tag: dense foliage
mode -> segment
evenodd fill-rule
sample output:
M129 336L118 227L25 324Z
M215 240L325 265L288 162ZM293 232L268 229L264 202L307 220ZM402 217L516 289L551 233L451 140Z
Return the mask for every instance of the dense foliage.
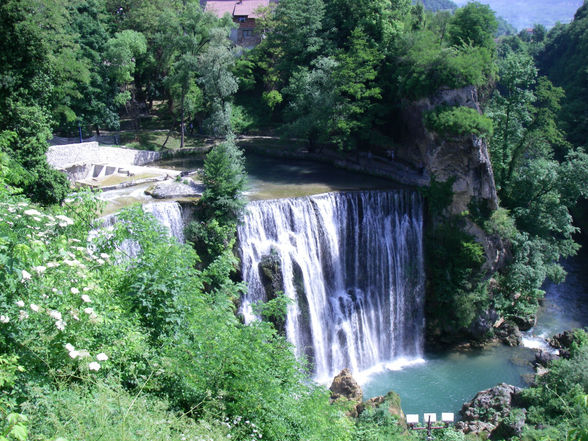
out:
M501 207L493 213L472 203L469 211L456 216L444 211L452 199L451 182L432 182L426 193L431 216L427 242L430 328L446 333L469 328L480 314L492 308L510 322L534 315L546 276L558 282L565 275L558 261L577 252L572 209L588 192L588 157L581 145L586 142L586 5L578 11L575 21L546 33L544 27L494 41L499 24L489 7L475 1L457 10L448 1L372 0L282 0L258 19L261 44L238 57L228 37L234 23L204 12L196 0L117 1L113 0L6 0L0 7L0 393L0 440L149 439L387 440L411 438L384 407L367 410L356 420L347 417L348 403L330 403L328 391L309 380L307 369L272 323L283 323L284 304L256 305L266 319L245 326L234 313L244 286L236 281L235 232L244 207L244 158L231 135L233 130L270 130L307 140L310 151L332 146L342 151L386 150L400 140L394 126L402 106L446 89L475 86L483 98L484 115L469 107L437 107L425 116L426 127L444 141L472 135L488 141ZM179 244L138 207L120 213L114 227L95 231L99 203L89 192L70 194L66 178L49 167L44 156L52 133L67 135L119 128L123 116L136 132L145 114L158 108L161 128L179 133L181 147L195 131L225 138L208 153L201 176L206 188L188 233L190 245ZM548 430L526 428L529 438L586 436L586 345L577 345L570 359L560 361L525 394L530 424L549 424ZM506 244L509 260L488 286L483 245L464 229L473 222ZM464 439L461 433L446 429L439 439Z

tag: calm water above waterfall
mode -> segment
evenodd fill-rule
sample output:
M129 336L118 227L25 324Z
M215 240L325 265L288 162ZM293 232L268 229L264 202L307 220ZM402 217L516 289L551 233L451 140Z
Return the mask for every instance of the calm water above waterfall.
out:
M309 197L254 202L250 204L238 233L242 257L243 278L250 288L243 300L242 312L248 320L252 319L251 304L267 299L259 267L262 258L273 253L281 268L282 290L292 301L288 308L286 327L287 337L296 347L299 355L304 355L312 362L316 379L327 380L346 366L356 372L399 357L418 358L422 356L424 277L422 239L422 201L416 192L400 191L372 191L364 192L332 193Z

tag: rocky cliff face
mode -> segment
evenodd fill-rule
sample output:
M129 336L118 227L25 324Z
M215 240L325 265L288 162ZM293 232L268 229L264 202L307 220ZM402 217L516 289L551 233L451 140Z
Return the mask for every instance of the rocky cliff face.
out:
M454 199L450 209L452 213L457 214L467 209L468 205L472 198L485 201L491 209L497 208L498 203L493 173L486 143L483 139L470 135L444 139L428 131L423 122L423 114L441 105L469 107L481 112L476 87L471 86L456 90L442 90L432 97L428 97L412 103L405 103L402 119L405 130L404 144L395 153L398 158L421 170L430 177L434 176L437 181L445 181L451 178L455 179L453 186Z
M452 90L441 90L435 96L424 98L416 102L404 103L401 115L403 131L402 141L394 152L395 158L419 171L430 180L434 177L437 181L444 182L453 178L453 200L449 208L450 214L459 214L467 210L472 200L490 210L495 210L498 206L498 201L493 172L486 141L474 135L467 135L448 138L439 136L426 128L422 118L424 114L441 105L469 107L481 112L477 90L473 85L462 89ZM491 272L502 266L507 256L506 246L498 238L488 236L480 227L467 218L465 230L484 246L487 258L486 269Z

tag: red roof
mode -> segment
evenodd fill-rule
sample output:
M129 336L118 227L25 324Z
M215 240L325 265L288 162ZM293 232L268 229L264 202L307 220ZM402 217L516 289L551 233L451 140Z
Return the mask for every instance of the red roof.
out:
M221 18L228 12L232 17L233 13L235 4L235 0L210 0L206 2L205 11L214 13L217 17Z
M228 13L233 16L243 16L253 18L258 18L259 16L253 12L260 7L265 6L269 6L270 0L207 0L205 7L205 11L215 13L219 18Z
M234 16L246 16L252 18L259 18L259 15L254 12L261 7L265 7L269 6L269 0L242 0L235 3Z

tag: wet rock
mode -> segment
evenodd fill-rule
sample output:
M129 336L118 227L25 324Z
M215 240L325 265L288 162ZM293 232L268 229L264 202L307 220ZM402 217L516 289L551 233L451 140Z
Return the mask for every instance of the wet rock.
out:
M535 355L535 359L534 364L537 366L547 367L552 361L557 359L561 357L553 353L541 350L538 350Z
M513 322L518 326L521 331L527 331L536 325L536 316L534 315L530 315L528 316L516 316L512 318Z
M574 341L575 340L574 331L568 330L558 334L554 335L551 339L548 340L549 344L554 348L560 350L560 355L564 358L569 358L569 349Z
M260 277L262 283L268 300L270 300L276 297L277 293L284 290L281 264L280 257L275 249L271 249L269 254L262 256L262 257L258 266Z
M363 397L363 393L361 388L357 382L353 377L349 369L346 368L339 373L334 379L330 387L332 401L342 398L361 403Z
M502 383L494 387L480 392L471 401L464 403L461 410L462 420L456 424L457 428L465 433L473 433L477 434L483 432L489 433L495 430L502 420L510 414L512 405L517 399L522 389L505 383Z
M520 330L516 324L509 322L502 322L495 330L495 335L505 344L509 346L517 346L521 344L522 340L522 334Z
M167 180L157 184L145 191L146 194L148 194L157 199L181 198L200 197L202 194L205 188L202 184L197 184L192 180L187 178L180 181L174 180L175 181Z

